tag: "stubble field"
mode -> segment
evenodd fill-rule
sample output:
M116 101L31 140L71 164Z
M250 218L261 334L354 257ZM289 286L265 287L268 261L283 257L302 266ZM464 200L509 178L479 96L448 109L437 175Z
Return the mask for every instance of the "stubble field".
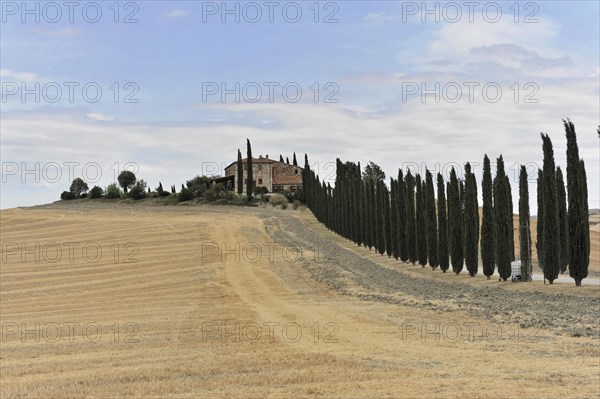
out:
M0 321L3 327L0 354L0 397L7 397L291 397L459 397L463 398L548 397L599 397L600 391L599 299L597 286L514 284L442 272L405 264L375 254L329 232L308 211L216 206L137 206L81 203L2 211L0 217L2 240L2 265L0 271Z

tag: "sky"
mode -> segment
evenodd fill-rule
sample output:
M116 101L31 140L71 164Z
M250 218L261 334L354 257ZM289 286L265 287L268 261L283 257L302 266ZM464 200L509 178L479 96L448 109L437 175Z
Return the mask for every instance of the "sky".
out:
M0 28L0 155L2 166L0 209L55 202L75 177L82 177L90 185L108 186L124 168L133 171L151 187L179 185L197 175L224 174L224 167L236 160L238 148L245 154L246 138L250 138L254 156L289 157L295 152L301 164L305 153L322 180L334 181L336 157L344 161L377 162L389 176L396 176L400 167L424 174L425 169L448 176L453 165L461 175L465 161L471 163L480 183L484 153L494 162L502 154L512 184L514 207L518 210L518 169L524 164L529 172L532 214L536 214L536 169L542 165L542 131L552 138L557 165L566 170L566 143L562 119L570 118L576 126L581 157L586 161L590 208L600 208L600 144L597 131L600 120L600 2L592 1L403 2L399 1L268 1L246 2L156 1L38 2L2 1Z

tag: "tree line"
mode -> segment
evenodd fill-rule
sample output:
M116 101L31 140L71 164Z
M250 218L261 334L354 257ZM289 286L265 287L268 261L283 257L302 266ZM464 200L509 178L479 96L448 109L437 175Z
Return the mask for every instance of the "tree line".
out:
M362 246L402 261L441 270L445 273L451 266L454 273L460 274L464 266L471 277L475 276L481 263L484 275L489 279L497 270L501 280L506 281L512 275L511 264L516 259L515 253L512 191L502 155L497 158L495 176L492 175L490 159L485 153L482 181L482 212L480 221L478 187L476 178L469 163L464 164L464 179L459 179L455 167L451 169L448 183L439 172L435 178L428 169L423 176L399 169L397 177L391 177L388 186L382 169L372 161L362 170L360 163L336 161L336 177L334 186L321 180L310 168L307 154L302 174L305 202L317 219L332 231ZM574 124L569 120L563 120L567 142L566 191L562 169L555 165L552 142L548 134L541 134L544 159L542 168L538 170L537 191L538 214L536 247L539 265L550 284L567 269L578 287L588 274L590 249L587 183L584 161L580 158ZM519 175L519 207L518 238L522 278L529 280L532 272L531 236L528 177L526 167L522 164Z

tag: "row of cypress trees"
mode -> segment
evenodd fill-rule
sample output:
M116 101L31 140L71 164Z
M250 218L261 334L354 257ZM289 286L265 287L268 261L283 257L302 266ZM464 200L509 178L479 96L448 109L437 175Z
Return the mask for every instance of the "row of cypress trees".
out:
M470 276L477 275L480 256L484 274L489 280L497 267L500 278L505 281L511 276L511 263L515 258L512 192L502 155L496 159L496 173L492 180L490 159L485 154L482 184L482 219L480 224L479 201L476 177L469 163L465 164L464 179L459 179L456 170L452 167L448 183L439 172L434 189L434 177L428 169L423 180L419 174L399 170L397 178L390 178L389 189L383 177L363 174L359 163L336 161L337 169L335 187L321 181L310 168L307 155L302 173L306 203L319 221L335 232L357 244L402 261L447 271L451 265L454 273L459 274L465 266ZM579 157L574 126L570 121L564 121L567 137L567 192L565 192L562 171L556 167L550 138L542 133L544 164L538 175L538 237L536 246L544 277L552 283L560 273L567 269L578 286L586 276L589 263L589 229L586 180L584 163ZM528 177L526 167L521 166L519 178L519 216L518 237L522 274L527 279L531 274L532 263Z

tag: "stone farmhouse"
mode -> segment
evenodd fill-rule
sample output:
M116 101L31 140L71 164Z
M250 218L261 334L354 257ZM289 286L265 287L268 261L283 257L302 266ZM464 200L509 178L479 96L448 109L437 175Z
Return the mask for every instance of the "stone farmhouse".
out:
M252 159L253 178L253 187L263 186L267 188L269 193L276 193L286 190L293 193L302 188L302 168L291 164L270 159L268 155L261 156ZM237 165L237 160L225 168L225 176L214 181L221 184L227 189L233 191L237 189L238 176ZM243 166L243 192L246 193L247 177L247 157L242 160Z

